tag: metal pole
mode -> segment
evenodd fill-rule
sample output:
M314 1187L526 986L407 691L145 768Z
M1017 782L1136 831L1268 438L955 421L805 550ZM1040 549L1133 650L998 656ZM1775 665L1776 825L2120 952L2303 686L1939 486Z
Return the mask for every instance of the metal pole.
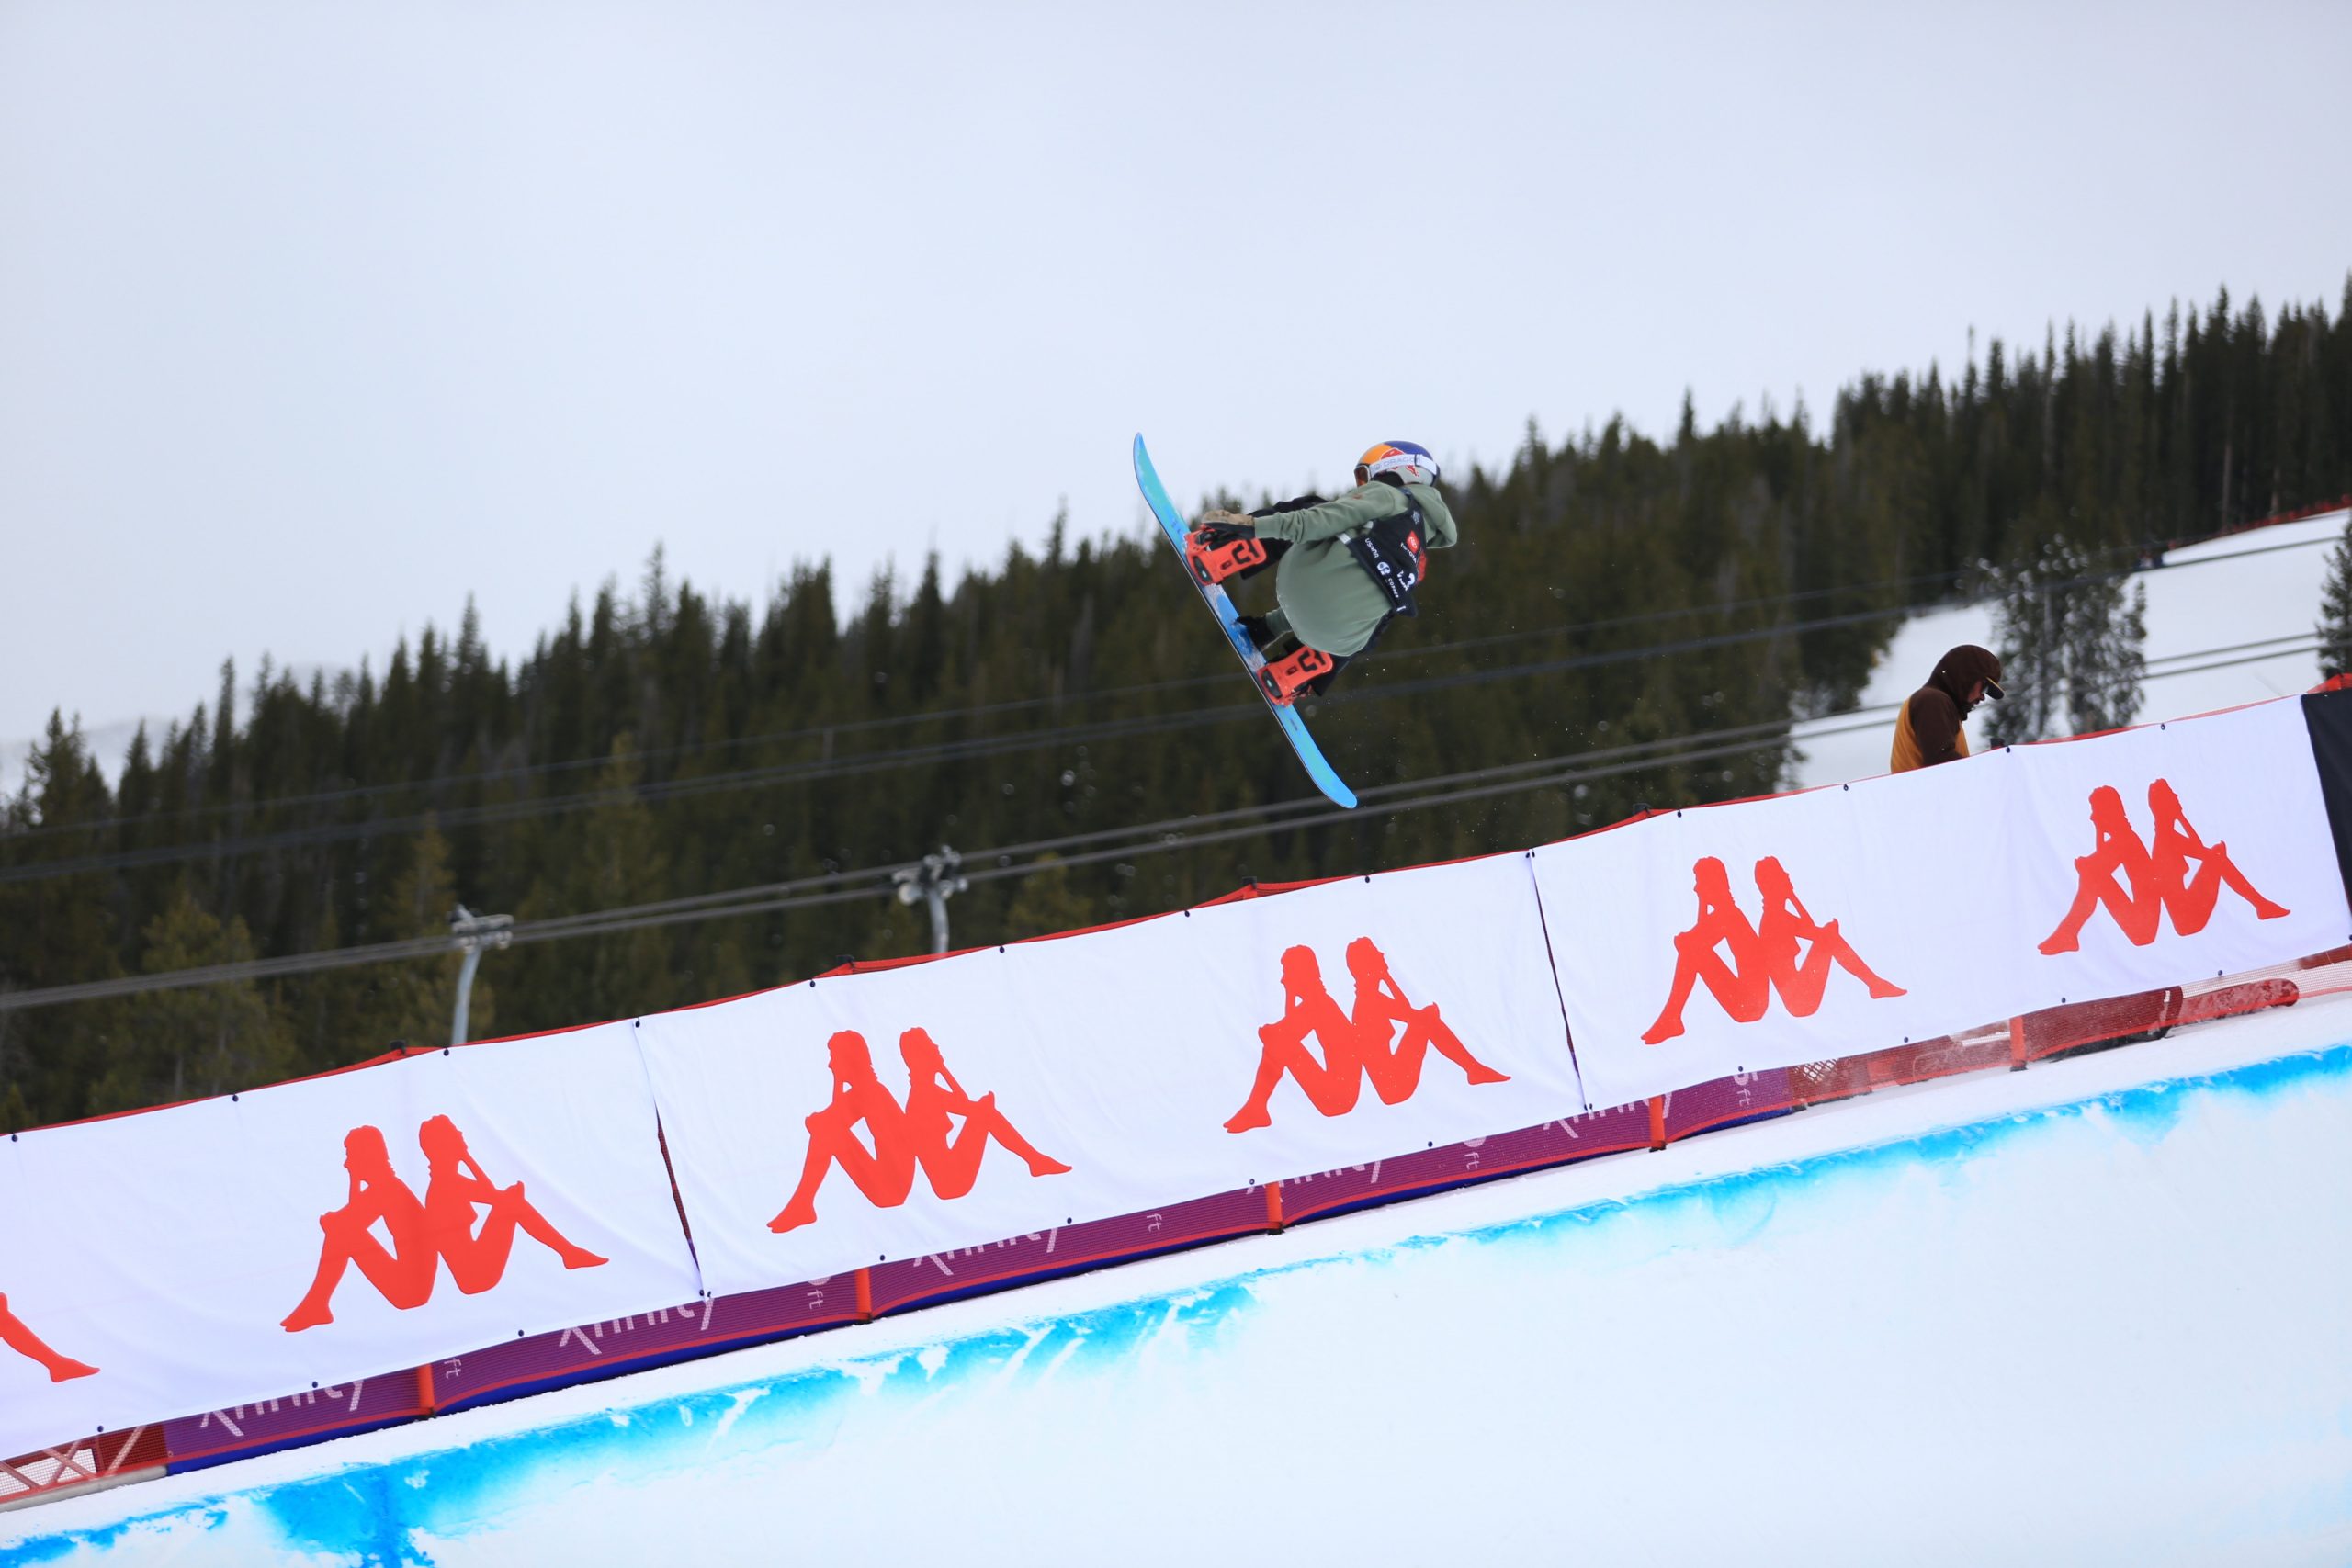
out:
M968 889L968 880L960 874L960 854L944 844L939 853L924 856L919 865L893 873L899 901L910 907L920 900L927 906L932 927L932 953L944 954L949 948L949 926L945 902L951 895Z
M470 991L481 954L480 942L469 942L463 943L464 957L458 982L450 1043L453 1046L466 1043L469 1036Z
M449 920L454 945L465 954L458 977L454 1006L450 1044L454 1046L465 1044L469 1039L470 994L484 943L503 949L511 943L512 915L476 916L460 903L452 910Z
M925 898L932 928L932 951L934 954L946 953L949 943L949 934L944 895L935 884L925 888Z

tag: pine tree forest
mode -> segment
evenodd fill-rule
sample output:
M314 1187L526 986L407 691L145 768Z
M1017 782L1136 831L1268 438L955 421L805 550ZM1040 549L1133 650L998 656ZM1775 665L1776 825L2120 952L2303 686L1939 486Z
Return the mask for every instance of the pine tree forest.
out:
M804 564L757 604L714 597L669 575L656 549L638 583L605 586L514 662L490 657L471 616L339 675L222 668L217 698L102 768L72 722L54 721L0 818L0 990L23 990L433 937L424 956L0 1012L0 1122L9 1129L232 1090L447 1039L458 958L445 946L452 907L506 913L546 936L485 954L470 1007L476 1038L627 1017L930 949L925 911L894 897L889 871L949 843L972 880L948 905L956 946L990 943L1167 910L1260 883L1363 872L1532 845L1654 808L1770 792L1786 777L1790 719L1849 708L1902 615L2059 561L2106 563L2352 491L2352 283L2338 308L2213 304L2020 349L1997 342L1958 373L1861 375L1827 414L1743 412L1656 441L1615 422L1550 445L1532 428L1507 469L1445 476L1464 541L1434 560L1419 619L1401 621L1308 716L1333 762L1365 798L1352 815L1322 807L1155 536L1050 536L950 582L937 568L856 586ZM647 911L635 924L566 937L561 922L617 908ZM771 907L697 913L696 899L775 887Z

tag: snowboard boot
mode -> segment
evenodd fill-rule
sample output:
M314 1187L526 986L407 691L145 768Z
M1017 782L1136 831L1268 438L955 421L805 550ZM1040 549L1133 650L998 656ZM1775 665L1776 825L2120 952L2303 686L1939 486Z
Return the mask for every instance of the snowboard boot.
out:
M1283 658L1268 663L1257 675L1265 695L1278 706L1289 706L1302 694L1318 696L1339 667L1331 656L1302 645Z
M1326 694L1340 674L1349 664L1352 656L1330 656L1330 665L1324 672L1309 681L1305 686L1305 694L1319 698Z
M1263 568L1270 558L1264 543L1253 537L1238 539L1215 548L1207 547L1195 533L1187 536L1184 552L1187 563L1199 583L1209 587Z

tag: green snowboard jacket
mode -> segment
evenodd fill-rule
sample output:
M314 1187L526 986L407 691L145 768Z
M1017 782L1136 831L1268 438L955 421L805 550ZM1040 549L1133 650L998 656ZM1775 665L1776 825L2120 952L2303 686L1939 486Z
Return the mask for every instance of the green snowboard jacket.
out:
M1255 519L1260 536L1291 542L1276 570L1277 609L1267 617L1270 632L1288 631L1306 646L1337 657L1350 656L1364 649L1389 613L1389 599L1348 548L1346 536L1361 526L1406 513L1405 492L1394 485L1375 480L1320 505ZM1447 548L1457 543L1457 525L1435 487L1415 484L1406 487L1421 508L1427 530L1426 548Z

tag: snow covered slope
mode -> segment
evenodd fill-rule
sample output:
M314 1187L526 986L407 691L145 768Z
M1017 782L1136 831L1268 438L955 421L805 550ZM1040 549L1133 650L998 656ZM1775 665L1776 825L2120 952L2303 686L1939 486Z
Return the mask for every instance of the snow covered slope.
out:
M1680 1144L833 1333L0 1517L0 1564L121 1561L190 1563L1350 1562L1467 1562L2339 1563L2352 1556L2352 998L2181 1031L2159 1043L1881 1094Z
M2268 639L2308 639L2317 617L2329 547L2345 533L2347 513L2341 512L2263 528L2175 550L2161 567L2136 573L2131 581L2147 592L2143 721L2169 719L2307 690L2320 679L2316 653L2301 652L2236 663ZM1962 643L1994 646L1991 605L1976 604L1933 612L1907 621L1896 632L1859 701L1863 709L1885 707L1884 712L1826 719L1796 727L1803 760L1794 773L1800 788L1886 773L1894 720L1893 708L1924 682L1944 650ZM1982 746L1985 710L1981 707L1968 725L1972 746Z

